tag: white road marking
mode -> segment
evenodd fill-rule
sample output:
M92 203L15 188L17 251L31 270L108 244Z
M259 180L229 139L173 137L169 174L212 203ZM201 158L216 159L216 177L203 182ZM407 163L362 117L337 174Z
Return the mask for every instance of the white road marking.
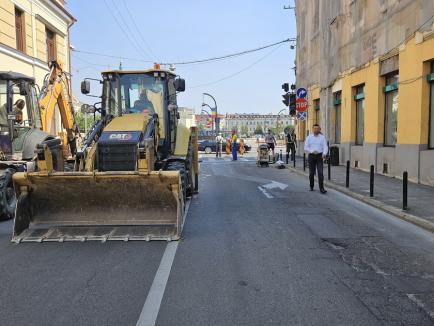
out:
M282 190L286 189L288 186L288 185L274 181L273 181L270 183L262 186L265 188L269 189L280 188Z
M258 188L266 197L270 199L273 198L275 198L270 194L265 190L265 189L260 186L258 186Z
M179 241L170 241L167 245L154 279L145 302L138 321L136 325L139 326L155 326L158 315L165 290L170 274L178 246ZM191 201L188 201L186 206L184 224L185 222Z

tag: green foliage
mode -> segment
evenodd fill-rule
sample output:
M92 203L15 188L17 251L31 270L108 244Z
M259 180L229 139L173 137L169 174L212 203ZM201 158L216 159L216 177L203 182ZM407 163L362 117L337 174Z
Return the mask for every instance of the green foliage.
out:
M295 129L295 126L293 125L287 125L286 127L285 125L284 132L286 135L291 129Z
M248 127L246 125L242 125L241 128L241 135L246 136L248 136L249 132Z
M257 134L263 134L263 130L261 125L258 124L255 129L254 133Z
M84 133L86 129L85 128L86 120L84 114L80 112L76 112L75 115L75 121L78 126L80 132L83 133ZM96 116L96 119L95 119L93 114L88 114L87 117L87 130L89 130L94 123L95 121L99 119L99 116Z

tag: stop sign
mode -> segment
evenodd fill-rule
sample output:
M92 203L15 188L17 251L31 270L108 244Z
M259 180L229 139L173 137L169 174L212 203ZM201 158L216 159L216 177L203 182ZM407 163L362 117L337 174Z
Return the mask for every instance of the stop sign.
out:
M299 112L305 112L307 110L308 106L308 101L304 98L297 98L296 101L296 110Z

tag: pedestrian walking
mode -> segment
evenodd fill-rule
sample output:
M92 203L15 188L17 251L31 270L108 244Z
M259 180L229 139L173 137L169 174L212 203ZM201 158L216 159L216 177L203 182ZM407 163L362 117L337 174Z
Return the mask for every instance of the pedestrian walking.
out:
M237 144L238 138L235 129L233 129L232 132L232 137L231 141L232 149L232 160L235 161L237 160L237 154L238 148Z
M221 157L222 151L222 147L224 138L223 137L221 133L219 133L216 138L216 157Z
M265 136L265 141L269 149L271 149L272 152L273 162L275 161L275 146L277 143L275 138L270 129L269 129L266 135Z
M328 148L326 139L322 133L319 125L315 124L313 127L313 133L308 136L305 142L304 149L308 154L309 173L310 189L312 192L314 188L314 179L315 173L317 170L318 174L319 188L321 193L324 194L327 192L324 188L323 162L328 152Z
M286 134L287 148L287 153L291 153L291 160L292 162L295 158L296 150L297 147L295 130L293 129L289 129L287 135Z

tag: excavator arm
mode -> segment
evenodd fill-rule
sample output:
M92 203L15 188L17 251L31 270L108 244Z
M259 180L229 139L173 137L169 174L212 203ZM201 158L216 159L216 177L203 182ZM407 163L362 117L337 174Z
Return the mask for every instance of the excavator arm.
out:
M42 129L47 132L51 131L53 119L55 112L56 105L58 106L61 118L61 122L65 132L60 133L63 143L64 144L68 143L71 154L73 157L76 152L76 130L70 93L69 81L60 63L56 61L52 61L50 64L50 72L46 77L39 98L39 103L42 125Z

